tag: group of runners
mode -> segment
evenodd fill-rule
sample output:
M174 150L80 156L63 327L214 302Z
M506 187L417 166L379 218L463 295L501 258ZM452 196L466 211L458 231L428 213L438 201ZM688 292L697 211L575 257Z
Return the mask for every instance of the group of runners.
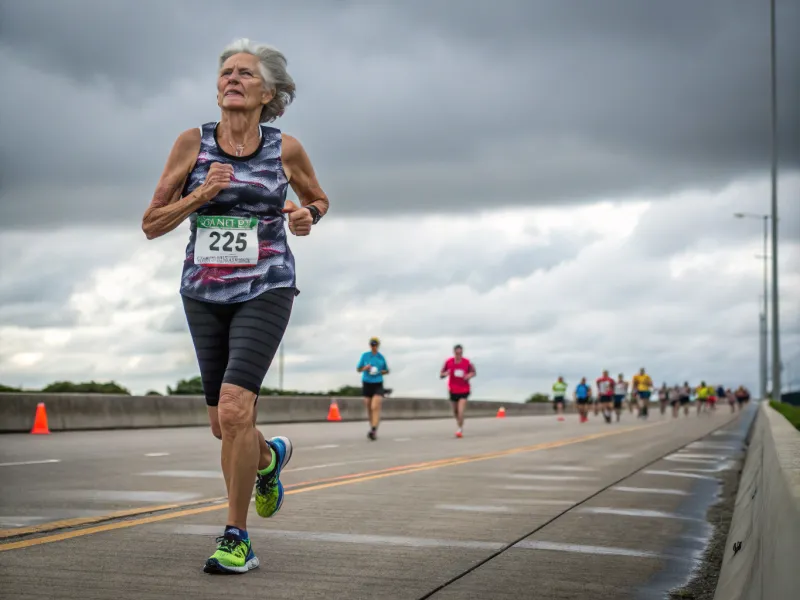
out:
M387 361L379 350L380 340L374 337L369 340L370 349L362 354L355 369L362 375L362 392L367 410L369 423L368 440L376 440L380 417L381 404L385 393L384 378L389 372ZM470 380L476 376L475 365L463 355L463 347L458 343L453 349L453 355L445 361L439 373L441 379L448 378L447 386L457 429L455 434L457 438L463 437L464 416L466 404L471 392Z
M586 422L592 409L596 417L602 412L603 418L610 424L615 413L617 423L626 407L632 414L636 409L638 418L647 419L654 387L652 377L642 367L629 383L621 372L615 381L606 369L595 383L594 389L584 376L576 386L573 395L580 422ZM751 399L749 391L745 386L739 386L735 391L730 388L708 385L703 381L695 389L686 381L681 385L668 386L665 382L656 392L661 415L665 415L669 406L674 418L678 417L682 408L685 416L689 415L691 401L696 400L698 414L715 410L718 401L727 400L733 413ZM568 386L561 375L552 386L553 406L559 420L563 422Z

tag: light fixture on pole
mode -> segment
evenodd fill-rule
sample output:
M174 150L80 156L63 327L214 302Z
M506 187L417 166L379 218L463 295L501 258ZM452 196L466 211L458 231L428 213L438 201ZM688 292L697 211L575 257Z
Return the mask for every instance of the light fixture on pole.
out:
M752 213L738 212L733 216L740 219L748 218L761 219L763 223L763 310L764 326L763 330L764 340L761 346L763 353L761 360L761 398L767 398L767 388L769 375L768 366L769 364L768 351L768 267L767 240L768 242L768 223L770 215L761 215Z

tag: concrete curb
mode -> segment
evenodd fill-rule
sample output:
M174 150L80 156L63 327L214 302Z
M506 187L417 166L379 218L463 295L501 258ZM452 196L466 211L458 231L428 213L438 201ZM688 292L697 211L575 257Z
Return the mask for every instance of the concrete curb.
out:
M135 396L88 394L44 394L4 393L0 396L0 433L29 432L32 427L37 404L45 402L50 431L206 426L208 421L205 399L199 396ZM336 398L319 396L264 396L259 399L258 424L326 421L331 401L336 399L343 421L366 420L366 414L363 399L355 397ZM451 402L445 399L385 398L382 407L382 420L405 419L450 418L452 414ZM551 403L524 403L470 400L467 409L469 417L495 417L500 406L505 406L507 416L555 414Z
M795 597L800 587L800 477L800 433L786 419L763 402L760 406L739 487L732 522L727 538L725 552L714 600L775 600Z

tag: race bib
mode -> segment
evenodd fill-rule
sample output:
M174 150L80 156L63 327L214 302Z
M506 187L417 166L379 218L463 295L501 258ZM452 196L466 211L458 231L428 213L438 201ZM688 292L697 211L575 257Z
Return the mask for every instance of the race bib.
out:
M195 265L232 267L245 266L253 266L257 264L259 252L257 227L258 219L254 217L199 216L196 221L196 235L194 257Z
M375 366L371 366L369 373L372 375L377 375L379 371L377 367Z
M453 373L454 377L459 378L463 378L465 375L465 373L463 369L455 369Z

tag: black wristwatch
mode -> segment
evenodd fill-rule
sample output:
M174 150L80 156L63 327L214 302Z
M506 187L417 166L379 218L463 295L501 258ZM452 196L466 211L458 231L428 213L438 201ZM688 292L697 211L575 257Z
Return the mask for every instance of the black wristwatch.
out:
M321 218L321 214L318 208L312 205L310 205L306 207L309 211L311 215L313 220L312 222L313 224L317 224Z

